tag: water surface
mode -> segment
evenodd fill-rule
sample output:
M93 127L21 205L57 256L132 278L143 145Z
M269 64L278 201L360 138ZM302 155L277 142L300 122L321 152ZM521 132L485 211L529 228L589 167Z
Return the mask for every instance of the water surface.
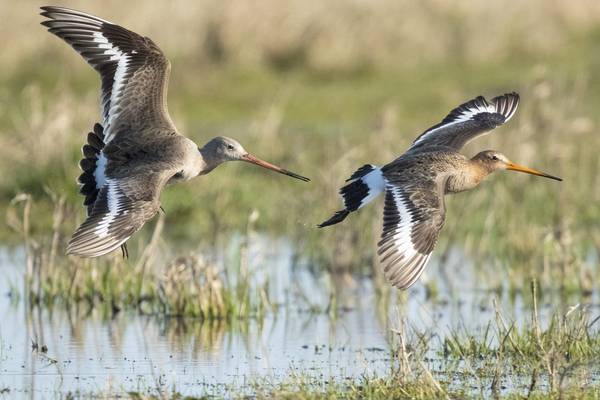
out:
M252 393L252 383L258 381L276 383L296 374L326 380L354 380L366 375L387 375L394 364L390 351L392 331L403 317L407 322L409 331L431 332L430 359L440 358L440 347L444 337L457 330L464 330L476 335L484 331L496 314L491 301L496 295L488 291L477 289L485 286L466 257L458 251L453 252L442 269L435 258L429 267L427 279L438 279L439 294L432 298L428 297L423 284L419 283L402 299L394 289L387 301L379 296L371 278L342 275L314 274L307 265L294 263L294 250L288 241L256 236L250 242L250 265L255 284L269 277L269 299L278 305L277 310L260 319L203 322L196 319L181 319L143 316L123 311L110 320L95 311L85 317L58 307L52 309L28 308L22 294L24 259L23 254L3 252L0 261L0 387L10 389L10 398L59 397L68 393L91 394L105 393L175 391L188 395L227 395L231 391ZM530 317L521 297L500 295L499 306L508 318L520 324L528 323ZM336 295L339 312L327 310L332 292ZM541 315L544 324L553 308L542 304ZM46 354L40 350L41 345L48 347ZM598 303L595 293L591 304ZM38 343L38 350L31 349L34 343Z

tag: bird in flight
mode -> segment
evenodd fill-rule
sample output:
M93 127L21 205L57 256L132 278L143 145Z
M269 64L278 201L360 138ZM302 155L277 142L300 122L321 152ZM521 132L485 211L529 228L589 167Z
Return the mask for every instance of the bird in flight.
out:
M352 212L359 209L384 192L383 230L378 246L378 255L386 278L398 289L408 289L421 275L432 253L445 219L444 195L473 189L495 170L509 170L523 172L561 181L562 179L537 170L513 163L502 153L492 150L483 151L469 159L459 152L466 143L509 121L516 111L519 103L519 95L513 92L496 97L489 101L480 96L465 103L452 110L441 122L422 133L405 153L385 166L365 165L352 174L340 191L345 207L327 220L318 226L322 228L341 222Z
M83 158L79 164L83 172L78 179L81 194L85 196L84 205L87 209L87 218L75 232L68 244L67 253L83 257L98 257L121 247L124 255L127 255L126 241L160 210L160 195L165 186L172 183L189 180L199 175L207 174L225 161L245 161L305 181L309 179L264 161L247 152L236 140L226 137L216 137L200 147L177 131L168 113L166 100L170 63L158 46L150 39L113 23L85 13L63 7L45 6L40 14L46 18L42 23L49 32L61 38L83 57L87 63L99 73L101 80L101 106L102 122L95 125L82 149Z

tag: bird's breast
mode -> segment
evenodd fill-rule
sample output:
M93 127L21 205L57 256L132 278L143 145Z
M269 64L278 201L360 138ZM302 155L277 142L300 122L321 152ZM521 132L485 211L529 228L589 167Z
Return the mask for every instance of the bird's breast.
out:
M467 167L467 168L455 170L449 176L446 182L446 193L456 193L472 189L478 185L487 175L483 171L479 171L477 168L473 168Z

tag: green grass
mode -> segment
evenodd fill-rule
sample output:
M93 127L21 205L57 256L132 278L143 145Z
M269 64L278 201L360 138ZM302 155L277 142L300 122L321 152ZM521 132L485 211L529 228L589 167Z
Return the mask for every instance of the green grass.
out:
M534 281L530 297L533 301L530 323L518 328L497 310L495 320L489 322L486 329L478 334L454 330L445 336L435 332L420 332L410 328L410 321L400 321L393 338L392 366L388 374L381 376L366 376L348 381L320 379L294 371L288 379L281 382L271 383L262 380L252 386L257 398L301 399L401 399L458 398L528 398L539 399L584 398L596 399L600 394L600 385L597 378L597 366L600 359L597 319L590 320L591 313L587 310L575 307L562 314L554 313L547 325L541 326L537 308L537 287ZM437 335L444 345L436 351L435 339Z
M75 182L82 139L98 118L98 77L73 51L40 29L22 30L39 24L34 2L7 6L2 32L7 43L20 43L5 50L0 65L0 208L9 229L0 230L0 239L6 246L24 246L27 251L26 274L30 305L101 308L107 317L120 310L151 314L192 316L213 321L259 318L275 308L266 295L268 286L249 286L243 240L221 266L198 257L222 251L233 236L247 237L250 230L292 239L298 256L326 273L348 272L374 278L378 314L383 316L396 293L383 282L374 254L381 223L380 199L336 227L321 231L314 227L341 206L337 193L345 178L364 163L385 164L401 154L418 134L443 118L451 108L477 95L492 96L515 89L523 96L519 112L511 122L464 148L467 155L493 147L513 160L563 177L562 183L511 173L498 173L474 191L447 197L447 220L434 256L441 258L458 248L475 264L476 282L491 296L505 292L512 300L520 296L533 316L529 326L513 326L510 321L491 321L483 332L454 331L440 338L435 356L443 360L441 371L421 356L432 349L425 339L410 344L409 354L395 351L398 366L385 377L369 377L342 384L300 376L283 383L257 385L257 398L321 399L330 398L460 398L467 395L543 398L599 398L598 386L586 374L598 361L598 332L594 316L583 306L570 312L565 304L587 304L600 278L597 263L600 252L599 116L600 98L600 24L596 7L584 1L547 4L541 0L518 3L419 2L412 5L384 0L359 7L336 1L325 11L317 0L302 3L302 10L272 1L249 13L245 2L229 1L223 8L202 4L157 5L140 19L118 3L76 5L150 35L170 56L173 66L169 97L170 113L180 130L200 144L217 135L233 136L257 155L313 179L308 185L237 162L188 183L167 188L161 199L167 215L148 224L131 242L132 258L124 262L119 254L92 261L63 257L66 241L85 216ZM534 298L560 306L546 326L536 323ZM335 289L330 289L330 307L323 311L335 318L339 302ZM437 300L441 275L426 284L431 301ZM518 390L503 392L501 382L522 377ZM161 16L167 14L180 23L165 27ZM530 296L530 281L537 281L536 295ZM420 332L420 337L431 339L432 332ZM291 33L280 29L284 19Z
M257 209L260 213L258 229L300 238L330 263L319 244L330 244L344 234L340 229L358 233L365 225L370 227L352 259L361 260L360 253L368 252L379 225L379 206L373 205L352 216L342 227L320 232L313 227L339 207L337 189L351 172L367 161L381 165L399 155L419 132L439 120L452 106L479 93L490 95L514 89L522 92L523 102L516 119L487 138L476 141L465 150L469 154L490 146L504 152L512 159L561 175L565 180L562 184L513 174L496 174L480 188L448 199L448 222L441 238L443 244L450 232L461 247L469 235L479 241L473 246L508 255L508 263L531 259L531 249L540 249L539 243L564 220L567 228L576 233L576 252L583 256L597 238L593 221L600 217L600 209L588 199L598 198L594 172L599 167L593 148L598 141L591 127L598 122L591 114L599 100L587 89L570 88L575 82L567 78L567 67L555 66L551 77L545 76L540 83L556 93L549 99L536 97L536 87L531 85L532 73L527 67L487 64L473 66L466 71L447 67L442 76L440 66L398 71L374 71L342 78L317 79L309 72L295 72L285 76L266 70L241 71L232 67L206 71L203 79L172 86L171 107L184 132L201 143L213 135L226 134L239 138L251 152L313 178L312 183L305 184L246 165L224 165L205 177L167 189L162 199L167 215L166 233L171 239L195 242L218 232L237 231L250 211ZM48 232L50 207L43 188L66 195L73 214L64 228L65 235L74 228L76 219L82 216L74 180L77 175L78 148L84 133L96 119L95 78L90 72L86 82L88 93L79 97L69 81L43 95L39 102L48 103L35 112L44 121L56 113L56 99L64 99L63 107L82 103L85 112L68 117L60 149L50 149L44 160L31 159L31 154L5 154L4 160L22 172L5 176L0 181L0 194L5 205L18 192L32 193L36 204L33 231ZM14 107L22 106L21 114L35 113L25 95ZM8 132L19 128L5 118L0 123ZM576 124L583 124L584 133L570 133ZM528 232L518 229L524 219L528 221ZM31 135L53 135L49 133L32 131ZM576 146L583 141L590 146ZM535 240L522 242L521 237ZM5 240L12 240L6 231Z
M523 96L519 112L509 124L467 146L463 152L470 155L487 148L497 148L513 160L564 177L562 183L511 173L498 173L474 191L447 197L447 220L434 256L443 258L451 249L461 249L476 265L477 280L486 290L526 293L530 279L537 279L541 294L563 291L573 298L591 292L600 272L589 260L597 257L600 240L600 186L597 181L599 138L595 131L599 121L595 111L600 105L597 48L598 29L583 22L576 26L550 19L562 36L555 47L534 49L511 42L510 33L492 38L489 44L505 50L480 57L455 59L450 52L441 58L433 53L418 62L376 62L378 54L365 63L357 59L344 66L321 68L295 54L294 68L279 68L270 61L249 63L228 59L203 63L187 42L166 49L173 61L169 100L171 113L181 131L201 144L213 136L226 134L239 139L252 153L312 178L307 184L245 164L230 163L194 181L167 188L160 199L166 212L158 241L169 253L163 257L143 255L158 222L152 221L132 239L132 260L122 261L118 255L91 262L62 257L69 236L85 216L75 182L80 147L85 134L98 118L98 79L95 73L67 47L49 37L46 51L15 54L14 66L1 71L0 169L11 172L0 175L0 212L5 212L8 229L0 231L2 243L19 246L26 235L31 262L29 277L40 276L31 293L35 302L72 301L103 305L107 310L136 307L144 312L212 316L257 313L269 307L261 289L226 282L226 272L187 255L191 252L220 252L233 235L244 234L250 214L257 216L252 229L292 240L298 255L326 272L348 272L374 276L383 299L390 297L375 260L375 244L381 228L381 199L339 225L322 231L314 227L341 206L337 193L345 178L364 163L385 164L400 154L420 132L439 121L452 107L478 94L489 96L516 89ZM471 54L474 41L451 22L475 23L479 8L462 15L434 16L460 54ZM23 202L12 201L23 193L29 196L27 232L22 227ZM241 261L233 255L224 268L239 274ZM160 281L165 276L175 276L179 263L183 272L176 283ZM332 289L328 311L336 313L337 296ZM215 294L207 274L215 278L221 294ZM203 301L193 301L199 291L207 296ZM152 268L146 269L147 258L152 258ZM427 287L435 294L435 281ZM578 15L577 7L566 9Z
M66 215L64 198L55 199L53 218L54 233L40 241L31 236L29 223L32 204L31 196L22 196L16 200L15 207L22 206L22 215L15 213L10 217L12 226L21 232L26 254L24 265L25 294L29 308L43 307L52 308L58 306L75 309L84 314L98 308L107 318L123 310L166 317L192 317L210 321L221 319L227 320L257 318L276 307L270 303L267 290L268 279L260 283L252 283L247 256L248 237L254 230L253 219L249 218L245 233L232 251L223 254L225 261L221 264L216 264L207 257L196 254L174 256L166 255L160 248L160 239L165 217L159 219L148 242L140 248L131 247L136 260L124 258L119 254L103 258L85 260L63 256L58 249L61 239L60 228ZM227 265L227 271L223 270L219 265Z

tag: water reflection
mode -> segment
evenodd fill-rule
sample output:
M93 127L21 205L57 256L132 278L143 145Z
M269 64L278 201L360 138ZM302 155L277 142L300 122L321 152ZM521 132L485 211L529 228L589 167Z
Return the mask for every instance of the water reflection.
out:
M439 358L443 339L456 329L465 329L475 335L484 331L497 312L492 305L493 293L475 288L488 287L463 253L451 250L443 267L433 261L427 275L436 279L437 291L434 295L420 284L405 294L378 284L376 280L341 274L317 273L308 268L307 262L295 257L292 246L287 241L255 236L249 241L248 260L253 285L262 285L268 279L269 298L277 307L262 318L204 321L182 318L163 318L122 311L109 320L100 310L27 308L24 301L11 301L21 286L23 254L0 254L0 388L10 388L12 397L29 397L33 394L62 395L68 392L97 393L132 391L149 392L177 390L183 394L224 394L230 386L250 392L253 379L265 377L275 383L296 371L324 379L358 378L366 373L386 374L392 364L390 346L393 327L405 316L412 331L429 332L430 358ZM530 308L523 296L502 291L498 295L499 309L519 326L528 323ZM546 324L554 307L547 300L540 309L542 324ZM591 304L597 304L599 295L595 291L590 299ZM40 351L41 344L47 346L47 353ZM32 351L32 343L39 344L37 351Z

